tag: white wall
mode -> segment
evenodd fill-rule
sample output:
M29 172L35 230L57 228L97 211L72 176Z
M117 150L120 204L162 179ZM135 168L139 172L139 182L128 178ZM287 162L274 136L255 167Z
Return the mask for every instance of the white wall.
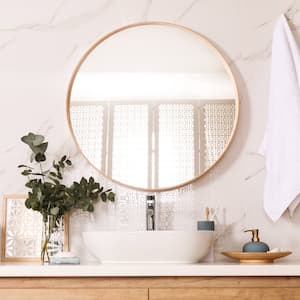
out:
M66 92L70 76L76 64L86 49L101 36L118 27L134 22L149 20L158 20L176 23L187 26L207 36L220 50L231 65L238 83L241 99L240 121L235 139L224 159L208 174L192 186L166 195L164 199L172 208L168 214L182 219L172 221L185 227L194 226L195 220L203 216L203 208L207 206L216 208L219 222L219 232L225 230L216 247L217 254L220 250L238 250L249 237L240 231L244 228L258 227L261 231L261 238L269 243L271 247L282 247L292 249L295 254L290 259L300 257L300 241L299 236L300 208L292 219L287 215L274 225L263 212L262 201L264 171L247 182L246 177L263 166L263 159L253 153L259 146L263 133L266 118L269 74L272 31L276 20L281 13L286 12L294 28L300 25L300 1L288 0L229 0L225 1L213 0L208 1L182 0L101 0L66 0L62 1L13 0L0 2L0 98L1 104L0 133L0 196L7 193L24 193L23 180L15 166L26 161L27 155L25 146L19 142L19 138L30 130L46 135L50 143L49 152L55 154L70 153L76 162L76 168L72 173L72 178L91 174L92 170L80 156L71 137L66 118L65 105ZM99 205L94 220L86 222L87 216L81 215L73 217L71 227L71 245L73 250L82 253L80 231L87 228L143 229L143 203L144 195L133 191L124 191L121 187L114 186L119 197L117 205ZM99 177L102 183L110 185L107 181ZM171 204L175 196L176 205ZM300 33L295 31L297 37Z

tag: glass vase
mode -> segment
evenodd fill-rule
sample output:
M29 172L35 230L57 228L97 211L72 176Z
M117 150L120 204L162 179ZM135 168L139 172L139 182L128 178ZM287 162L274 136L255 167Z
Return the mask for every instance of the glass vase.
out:
M50 257L58 253L63 251L64 247L64 216L58 216L48 215L46 221L44 219L43 226L42 238L41 251L41 263L50 262Z

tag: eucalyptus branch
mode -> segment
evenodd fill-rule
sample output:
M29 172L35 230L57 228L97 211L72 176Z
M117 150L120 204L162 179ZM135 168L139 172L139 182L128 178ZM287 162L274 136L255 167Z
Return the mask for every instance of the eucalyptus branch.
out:
M29 191L25 204L27 208L38 211L43 215L43 219L46 220L48 216L60 216L73 209L81 209L84 211L93 212L95 204L101 199L103 202L115 200L115 193L110 189L104 189L93 177L85 178L83 176L79 182L74 181L70 187L63 184L63 174L65 170L72 167L71 159L67 155L63 155L58 161L54 160L51 167L44 173L43 162L47 161L46 152L49 143L45 141L44 136L30 133L20 139L28 145L32 152L32 156L35 162L39 163L40 173L34 171L34 167L25 164L17 166L23 170L21 174L27 176L28 182L25 184Z

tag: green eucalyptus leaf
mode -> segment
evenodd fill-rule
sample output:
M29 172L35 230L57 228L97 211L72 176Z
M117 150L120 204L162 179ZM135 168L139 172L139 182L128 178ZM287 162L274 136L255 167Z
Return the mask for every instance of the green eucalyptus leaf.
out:
M46 160L46 156L42 153L37 153L35 156L35 161L38 162L42 162Z
M115 193L113 192L109 192L107 196L108 200L113 201L111 202L115 201Z
M31 204L31 208L34 210L39 210L40 206L40 203L37 201L32 201Z
M36 155L40 153L43 154L45 153L47 149L48 143L46 142L47 143L43 143L37 146L33 145L30 145L30 147L33 153Z
M30 209L31 207L31 203L30 199L27 198L25 201L25 204L26 208Z
M80 185L84 185L82 186L87 185L87 179L83 177L82 177L80 181Z
M28 182L24 185L28 188L32 188L33 187L33 183L30 181Z
M94 206L90 203L87 208L87 211L90 212L94 212Z
M48 142L47 142L40 144L35 147L38 148L39 152L44 153L45 153L48 147Z
M33 168L27 165L22 164L17 166L19 168L26 168L34 170L33 169Z
M75 203L75 199L71 197L67 197L69 198L65 198L63 204L64 206L68 208L74 206Z
M107 200L107 194L106 193L102 193L101 195L100 193L100 197L103 202L106 202Z
M22 142L26 143L24 144L33 145L40 145L44 140L44 136L35 134L30 132L29 133L29 134L25 136L24 136L21 138Z
M74 189L75 189L81 185L77 182L73 182L73 185Z
M96 193L92 193L90 196L91 200L94 202L98 201L99 195L99 194L97 191Z
M67 158L66 163L67 165L71 166L72 164L72 162L68 159Z
M32 142L33 145L36 146L40 146L42 143L43 145L44 137L45 136L39 135L35 135L35 138Z
M58 191L55 196L56 199L60 200L64 198L65 194L65 192L63 188L62 190Z
M53 215L58 215L59 213L59 207L55 207L50 209L50 214Z
M42 197L42 193L41 186L40 188L39 186L34 189L34 190L36 197L37 201L40 201Z
M32 172L32 170L30 169L25 169L27 170L23 170L21 174L25 176L27 176L31 174Z
M51 178L50 176L50 178L54 183L58 185L60 183L59 180L58 180L54 178Z

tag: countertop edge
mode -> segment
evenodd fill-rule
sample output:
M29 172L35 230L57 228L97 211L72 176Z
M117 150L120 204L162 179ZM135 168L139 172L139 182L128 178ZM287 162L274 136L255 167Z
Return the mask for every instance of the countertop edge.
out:
M254 264L223 263L207 264L120 264L76 265L48 265L32 264L10 263L0 263L0 278L7 277L80 277L180 277L234 277L242 277L247 276L258 277L275 276L279 277L300 276L300 262L295 263Z

